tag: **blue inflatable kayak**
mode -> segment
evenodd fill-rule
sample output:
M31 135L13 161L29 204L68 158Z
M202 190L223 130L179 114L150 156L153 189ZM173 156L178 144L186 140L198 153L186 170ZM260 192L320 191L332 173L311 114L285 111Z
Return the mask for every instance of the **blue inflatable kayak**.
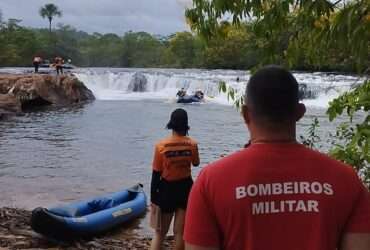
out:
M58 240L72 240L78 238L88 237L105 232L123 223L138 217L146 211L146 197L141 184L139 184L131 188L92 199L73 203L48 209L39 207L32 211L31 226L33 230L50 238Z

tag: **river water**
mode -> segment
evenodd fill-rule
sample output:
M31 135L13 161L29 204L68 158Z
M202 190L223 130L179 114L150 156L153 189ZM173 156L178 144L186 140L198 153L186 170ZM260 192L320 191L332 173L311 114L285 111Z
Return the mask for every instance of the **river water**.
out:
M197 176L201 168L208 163L237 150L248 140L249 135L238 112L228 102L225 94L219 94L217 85L219 81L224 81L235 88L241 93L249 77L248 73L241 71L232 71L218 70L212 71L198 70L144 69L119 69L95 68L91 69L80 69L74 72L96 95L97 100L91 103L62 109L48 108L44 110L35 111L0 122L0 185L1 193L0 206L17 207L32 209L38 206L52 206L119 190L139 182L143 184L148 194L154 143L170 133L164 129L172 110L179 107L185 108L189 113L190 133L199 143L201 166L193 169L193 175ZM318 131L323 140L323 152L327 149L328 132L334 132L336 123L329 123L325 111L329 101L347 89L358 80L356 77L321 73L295 73L300 83L305 83L316 95L315 99L303 100L308 108L306 116L298 123L298 135L305 134L314 117L318 117L321 123ZM205 92L207 101L203 104L182 105L175 103L173 96L180 87L184 87L190 92L200 88ZM135 72L141 72L148 80L146 93L133 93L127 88ZM147 218L143 218L136 229L148 233ZM26 69L2 69L0 72L18 72Z

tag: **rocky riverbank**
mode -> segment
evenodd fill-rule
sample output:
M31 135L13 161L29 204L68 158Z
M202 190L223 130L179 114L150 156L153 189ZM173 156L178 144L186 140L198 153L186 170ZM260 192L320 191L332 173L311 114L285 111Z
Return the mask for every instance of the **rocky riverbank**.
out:
M108 233L105 235L88 240L83 240L70 243L54 242L49 241L33 231L32 230L29 223L30 222L31 212L26 210L4 207L6 208L0 208L0 249L82 249L90 249L88 250L99 249L106 250L117 249L133 250L140 249L149 249L151 239L148 237L140 236L128 229L121 228ZM168 238L165 243L165 249L170 249L173 242L173 238Z
M61 107L83 102L94 100L95 98L92 92L80 81L74 75L63 75L59 76L53 75L29 74L0 74L0 118L6 115L21 113L27 110L43 106L52 105Z

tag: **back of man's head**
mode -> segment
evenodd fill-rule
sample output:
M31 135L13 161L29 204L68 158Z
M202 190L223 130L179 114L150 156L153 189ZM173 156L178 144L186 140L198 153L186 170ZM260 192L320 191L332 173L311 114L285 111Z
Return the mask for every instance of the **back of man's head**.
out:
M295 115L299 99L298 88L298 83L292 74L288 71L280 66L271 65L263 68L256 72L250 79L247 85L245 97L248 108L258 122L266 123L275 123L277 124L295 121Z

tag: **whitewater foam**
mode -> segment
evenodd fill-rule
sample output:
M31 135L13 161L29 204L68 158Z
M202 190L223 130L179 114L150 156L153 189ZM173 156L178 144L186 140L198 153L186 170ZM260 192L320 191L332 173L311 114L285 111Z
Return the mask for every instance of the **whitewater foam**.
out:
M188 94L192 94L199 89L205 93L205 97L206 103L214 103L226 105L233 104L228 99L226 93L219 93L218 84L222 81L236 90L236 96L242 96L244 91L245 86L250 76L249 72L232 70L212 70L190 69L155 69L99 68L80 68L73 73L92 90L97 99L104 100L133 100L160 99L166 102L175 102L175 95L180 88L185 88ZM363 79L356 76L352 76L336 74L329 74L318 72L312 73L293 73L300 84L305 84L309 90L315 93L315 98L302 100L308 106L321 107L326 108L329 102L342 93L348 90L355 84L360 83ZM147 80L147 87L145 92L131 92L128 87L131 80L136 72L143 74ZM29 68L2 68L0 73L22 73Z

